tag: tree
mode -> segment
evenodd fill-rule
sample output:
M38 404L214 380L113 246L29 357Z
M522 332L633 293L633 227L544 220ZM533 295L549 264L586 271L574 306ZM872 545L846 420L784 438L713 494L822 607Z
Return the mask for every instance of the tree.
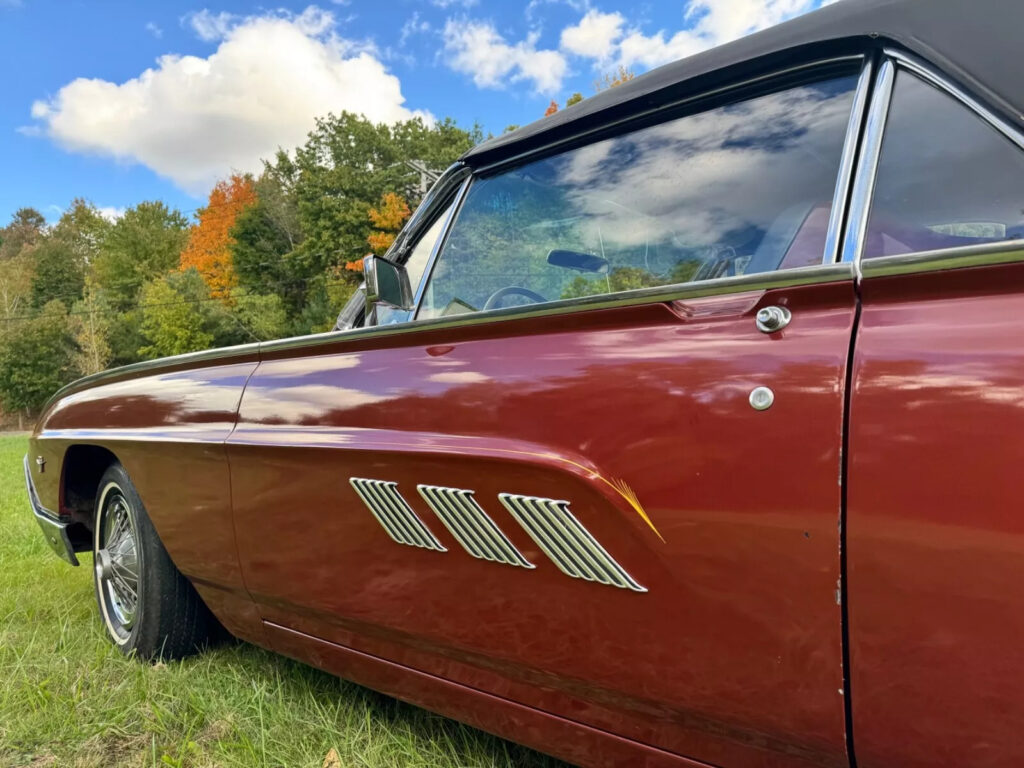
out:
M369 219L376 229L368 235L367 241L373 253L384 254L391 246L402 227L411 214L409 206L401 196L393 192L387 192L381 197L380 204L375 208L371 207L368 212Z
M617 69L609 73L605 73L602 77L594 82L595 92L600 92L620 85L635 78L635 73L623 65L619 65Z
M584 97L581 92L574 92L566 101L566 108L570 107L582 101Z
M234 174L227 180L218 182L210 193L207 206L198 210L198 224L191 229L187 244L180 257L180 269L185 270L192 268L196 269L209 287L211 297L227 300L238 281L233 265L231 247L233 243L231 232L240 213L255 203L257 198L253 179L247 175Z
M558 112L559 108L558 103L553 99L552 99L544 113L544 116L547 117L553 115Z
M0 231L0 261L6 261L19 255L25 247L33 244L43 234L46 225L45 218L36 210L32 208L21 208L15 212L10 223Z
M207 286L195 269L184 272L172 273L147 283L142 291L140 306L142 317L140 326L142 334L148 343L140 348L139 353L144 358L156 358L210 348L214 341L214 334L207 328L208 318L203 306L209 297Z
M39 308L53 300L61 300L69 304L81 298L85 276L85 266L69 243L49 233L30 251L34 261L34 273L31 284L31 302L33 307Z
M161 201L141 203L127 211L112 227L99 248L93 266L93 273L98 287L103 291L114 309L126 311L136 304L143 285L148 281L178 266L180 254L188 238L188 221L179 211L170 209Z
M87 279L83 298L73 305L70 321L70 328L78 348L76 359L77 368L84 374L92 374L103 370L109 366L113 353L108 339L111 326L110 307L93 281Z
M77 377L79 373L74 362L77 349L68 325L68 316L64 303L53 301L44 306L36 317L21 321L16 331L7 333L0 342L0 402L6 410L38 411L54 392Z
M105 218L91 202L81 198L76 198L53 227L50 233L55 239L69 247L80 264L87 267L94 260L113 226L112 222Z

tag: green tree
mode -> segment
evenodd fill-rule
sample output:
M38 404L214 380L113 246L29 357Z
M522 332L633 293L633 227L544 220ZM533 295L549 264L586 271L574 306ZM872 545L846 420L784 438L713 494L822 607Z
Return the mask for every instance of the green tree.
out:
M113 226L90 201L77 197L53 227L50 234L57 240L68 246L73 252L77 260L83 265L90 265L99 252Z
M581 92L574 92L566 101L566 107L572 106L582 101L584 97Z
M44 306L36 317L21 321L15 331L6 333L0 341L0 402L7 411L38 411L54 392L77 377L79 373L75 363L77 349L70 329L65 305L59 301L52 301Z
M113 354L109 341L111 325L111 310L101 291L97 289L95 283L90 280L86 283L83 298L73 306L70 321L70 326L79 350L76 361L78 369L84 374L91 374L103 370L109 365Z
M5 261L15 257L27 246L31 245L44 233L46 224L45 219L38 211L32 208L21 208L16 211L9 224L0 230L0 261Z
M178 266L180 254L188 238L188 221L179 211L168 208L163 202L143 202L127 211L110 229L99 248L93 266L93 274L99 287L116 310L128 310L137 302L141 288L148 281Z
M31 252L34 262L34 273L31 284L31 302L33 307L39 308L53 300L61 300L69 304L81 298L85 277L85 265L67 241L57 237L51 233L43 237Z
M138 350L143 358L156 358L212 348L215 337L208 327L208 318L204 305L210 303L208 289L201 276L193 268L185 272L169 273L146 284L142 290L140 303L141 319L140 330L147 343Z

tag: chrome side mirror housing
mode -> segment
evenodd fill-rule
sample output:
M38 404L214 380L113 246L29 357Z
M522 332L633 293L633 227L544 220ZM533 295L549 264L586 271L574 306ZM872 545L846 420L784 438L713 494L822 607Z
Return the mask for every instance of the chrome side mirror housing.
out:
M376 325L380 307L390 310L409 311L413 309L414 300L409 278L404 267L372 254L363 259L365 286L366 325Z

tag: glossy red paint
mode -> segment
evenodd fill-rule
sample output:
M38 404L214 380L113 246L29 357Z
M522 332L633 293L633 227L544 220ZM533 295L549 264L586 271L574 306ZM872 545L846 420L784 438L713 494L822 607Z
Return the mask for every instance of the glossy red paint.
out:
M245 388L237 427L228 441L239 552L246 583L266 621L325 641L671 753L716 764L747 766L845 765L839 577L840 456L846 364L855 311L852 282L676 303L639 306L364 338L267 354ZM569 578L558 571L497 501L500 491L569 500L578 518L647 592L639 593ZM536 568L529 570L474 559L451 537L415 492L420 483L472 489L480 505ZM351 476L396 481L407 501L449 551L439 552L399 545L390 539L348 485ZM796 319L783 333L765 335L754 328L755 309L768 304L788 304ZM777 402L769 411L754 412L746 398L758 384L774 388ZM635 492L653 527L605 481L625 481ZM293 653L274 632L270 643Z
M244 384L256 366L256 353L232 361L192 367L175 366L145 377L131 377L72 393L56 401L40 419L29 451L45 457L51 470L36 476L37 489L44 507L63 511L59 469L69 446L97 446L109 450L127 469L161 538L179 569L193 582L211 608L235 635L258 643L262 638L262 625L243 584L236 554L230 499L230 480L224 442L232 430Z
M1024 516L1020 512L1020 481L1024 458L1024 349L1019 322L1024 313L1024 264L864 280L863 309L856 345L851 408L848 528L849 625L855 746L859 766L1018 766L1024 763L1024 644L1024 594L1019 587L1024 570Z

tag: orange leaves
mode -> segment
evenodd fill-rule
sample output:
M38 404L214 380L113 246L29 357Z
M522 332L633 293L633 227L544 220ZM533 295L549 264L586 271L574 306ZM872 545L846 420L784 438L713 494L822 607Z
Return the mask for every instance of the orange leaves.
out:
M553 98L544 113L544 117L550 116L558 112L559 108L558 104Z
M189 239L180 257L180 267L182 271L195 267L209 288L211 297L227 299L238 281L233 267L230 247L233 242L230 232L239 214L247 207L256 202L256 193L251 177L236 174L218 183L211 192L207 206L198 210L199 223L191 228Z
M393 243L397 234L411 214L408 204L401 196L395 193L389 192L382 196L380 204L377 208L370 208L368 212L370 221L376 229L367 237L367 241L374 253L383 254ZM360 266L352 271L361 271L361 261ZM347 263L345 269L351 269Z

